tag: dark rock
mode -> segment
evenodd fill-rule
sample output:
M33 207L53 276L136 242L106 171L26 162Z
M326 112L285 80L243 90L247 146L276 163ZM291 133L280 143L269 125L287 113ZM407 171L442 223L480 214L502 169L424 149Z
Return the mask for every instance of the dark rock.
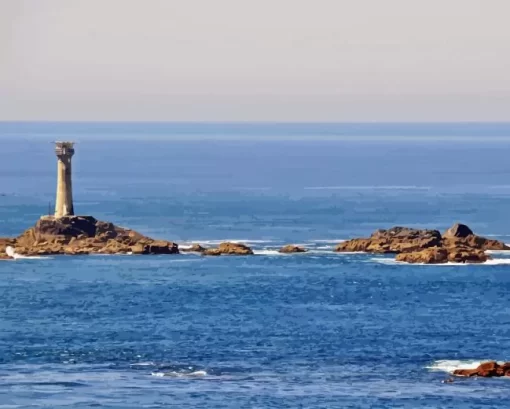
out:
M443 234L444 239L445 238L465 238L469 236L474 234L473 232L467 225L463 224L456 223Z

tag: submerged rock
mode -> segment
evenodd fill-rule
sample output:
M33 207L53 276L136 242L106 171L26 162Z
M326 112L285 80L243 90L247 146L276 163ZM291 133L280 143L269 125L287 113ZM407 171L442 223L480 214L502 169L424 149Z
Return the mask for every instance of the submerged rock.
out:
M252 255L253 253L252 249L245 245L244 244L228 242L225 242L220 244L217 248L206 249L203 254L208 256L231 255Z
M175 254L179 252L177 244L168 241L156 240L145 236L135 231L117 226L109 222L100 221L90 216L67 216L59 218L44 216L38 220L35 226L27 230L12 242L17 253L24 255L49 255L56 254L79 255L95 253L104 254L124 254L128 253L139 254Z
M279 253L291 254L292 253L304 253L308 251L307 249L301 246L291 245L287 245L279 249Z
M490 361L481 364L477 368L473 369L459 369L454 371L453 374L457 376L470 377L497 377L510 376L510 362L499 364L495 361Z

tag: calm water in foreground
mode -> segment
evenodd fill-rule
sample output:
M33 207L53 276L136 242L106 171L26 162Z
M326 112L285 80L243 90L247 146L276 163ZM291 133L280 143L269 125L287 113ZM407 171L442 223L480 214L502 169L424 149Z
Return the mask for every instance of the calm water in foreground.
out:
M163 256L53 257L0 262L0 408L453 408L508 407L509 380L459 380L453 384L440 384L449 370L486 359L510 360L510 254L494 254L491 263L477 266L399 266L389 258L358 254L337 255L330 251L340 240L396 225L444 229L458 220L469 224L475 232L510 242L510 141L439 141L299 141L234 141L142 142L88 141L82 134L74 159L75 209L160 238L209 244L228 239L242 241L254 247L257 255L245 258L204 258L193 255ZM49 141L56 139L49 128L43 136L32 130L3 141L0 153L0 236L15 235L33 224L54 199L56 161ZM301 243L313 250L306 255L280 256L275 251L282 243Z

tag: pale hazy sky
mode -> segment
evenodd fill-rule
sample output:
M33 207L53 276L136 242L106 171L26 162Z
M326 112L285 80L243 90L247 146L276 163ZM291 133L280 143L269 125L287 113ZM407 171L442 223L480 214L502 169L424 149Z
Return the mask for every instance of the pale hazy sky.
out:
M112 120L293 121L510 121L510 0L0 0L0 120Z

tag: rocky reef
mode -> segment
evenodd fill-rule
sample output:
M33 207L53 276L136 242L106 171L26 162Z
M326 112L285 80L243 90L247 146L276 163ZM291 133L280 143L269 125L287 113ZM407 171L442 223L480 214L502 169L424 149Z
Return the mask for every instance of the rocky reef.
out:
M475 235L468 226L461 224L456 224L442 234L437 230L423 230L404 227L394 227L388 230L377 230L368 238L362 238L354 239L341 243L336 247L335 252L363 252L379 254L396 254L396 261L412 263L438 264L450 262L467 263L483 263L490 258L485 252L489 250L510 250L505 243Z
M43 216L30 228L16 238L0 238L0 259L11 258L6 249L12 247L15 253L24 256L57 255L110 254L178 254L180 250L177 244L169 241L152 239L133 230L117 226L112 223L98 220L91 216L66 216L58 218L51 216ZM423 230L397 226L387 230L378 230L367 238L357 238L339 244L336 248L335 252L364 252L378 254L395 254L397 261L412 263L437 264L450 262L465 263L483 263L491 257L485 252L489 250L510 250L505 243L478 236L466 225L456 224L442 234L437 230ZM194 252L206 256L235 255L254 255L253 249L243 244L232 242L224 242L213 248L205 248L198 244L181 248L181 252ZM308 252L306 248L296 245L290 244L278 249L279 253L288 254Z
M223 242L218 247L214 248L205 249L201 254L208 256L233 255L252 255L254 254L251 248L243 244L237 243L227 242Z
M459 369L454 371L453 375L457 376L468 377L510 377L510 362L499 364L495 361L490 361L480 364L477 368L471 369Z
M50 216L44 216L39 219L35 225L16 238L0 239L0 253L5 255L7 246L13 247L16 253L27 256L44 255L76 255L97 253L98 254L175 254L179 253L177 244L168 241L156 240L145 236L135 231L117 226L112 223L100 221L90 216L68 216L57 218Z
M287 254L300 253L304 253L308 251L307 249L301 246L293 245L286 245L279 249L279 253Z

